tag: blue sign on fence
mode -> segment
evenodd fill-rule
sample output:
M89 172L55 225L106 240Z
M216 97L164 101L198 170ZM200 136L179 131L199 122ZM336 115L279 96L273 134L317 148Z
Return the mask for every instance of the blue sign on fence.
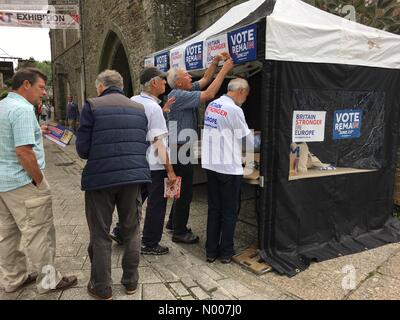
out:
M244 62L253 61L257 59L257 25L253 24L234 31L228 33L229 50L235 64L243 63Z

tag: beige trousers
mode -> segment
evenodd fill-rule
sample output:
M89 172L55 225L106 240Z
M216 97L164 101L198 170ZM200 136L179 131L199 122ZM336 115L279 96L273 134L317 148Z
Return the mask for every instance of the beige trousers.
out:
M39 188L35 187L32 183L18 189L7 192L0 192L0 270L2 274L2 280L6 292L13 292L28 278L27 265L27 256L33 264L34 268L38 272L37 287L39 293L45 293L55 288L61 279L61 275L55 268L54 262L56 251L56 247L55 228L53 223L52 200L50 188L45 177ZM22 247L21 243L21 238L24 239Z

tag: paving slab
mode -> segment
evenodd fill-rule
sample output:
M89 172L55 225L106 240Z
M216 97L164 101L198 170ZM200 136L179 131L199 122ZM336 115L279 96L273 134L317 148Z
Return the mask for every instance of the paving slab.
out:
M273 273L268 273L260 277L267 283L275 286L281 290L303 299L334 300L343 299L349 294L349 290L343 284L348 274L348 270L354 268L354 285L358 286L370 273L374 271L397 251L400 245L395 244L385 246L353 255L346 256L331 260L319 263L314 263L306 270L291 278Z
M60 291L51 292L44 294L38 294L37 290L35 289L24 289L18 297L17 300L58 300L62 294L62 292Z
M96 300L87 293L87 290L86 285L85 287L81 287L71 288L67 290L63 291L62 296L61 294L60 300Z
M152 268L148 267L139 267L139 283L146 284L153 284L162 283L162 281L155 271Z
M194 288L190 288L190 290L192 294L195 298L195 299L200 300L210 300L211 298L211 296L201 288L199 287L192 287Z
M394 254L394 255L378 268L378 272L384 275L389 276L398 280L400 280L400 251ZM400 300L400 295L399 298Z
M82 246L82 244L78 243L69 243L61 244L63 243L58 243L58 239L57 238L57 242L56 255L58 257L73 257L78 256L78 252L79 253Z
M176 300L176 298L173 294L164 284L144 284L143 287L143 300Z
M385 275L377 274L368 279L359 286L355 292L350 295L348 299L351 300L400 300L400 280Z
M185 288L181 282L177 282L173 283L169 283L169 285L174 292L175 292L176 296L182 297L187 296L189 295L189 291Z
M217 282L221 285L221 287L225 289L230 294L234 297L237 298L244 297L252 294L254 292L247 287L232 279L224 279Z

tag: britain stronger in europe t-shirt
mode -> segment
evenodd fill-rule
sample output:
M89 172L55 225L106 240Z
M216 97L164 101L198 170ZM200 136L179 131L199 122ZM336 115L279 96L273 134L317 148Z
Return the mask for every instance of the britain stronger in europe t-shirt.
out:
M238 106L234 102L231 98L225 95L214 101L209 104L205 112L203 136L202 139L202 168L224 174L235 175L243 175L242 158L242 139L251 133L245 120L243 110Z

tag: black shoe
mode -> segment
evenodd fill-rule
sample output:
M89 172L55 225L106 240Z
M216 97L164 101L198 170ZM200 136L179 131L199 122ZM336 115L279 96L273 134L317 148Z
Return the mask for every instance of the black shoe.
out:
M211 263L216 262L214 261L218 258L215 256L207 256L206 261L206 262Z
M172 241L178 243L194 244L199 242L199 237L190 232L187 232L187 233L180 235L173 235L172 237Z
M117 235L112 231L110 234L110 238L115 241L118 245L123 245L123 241L121 237Z
M224 264L228 264L231 263L232 259L231 255L230 257L223 257L219 258L219 261Z
M173 225L171 221L168 221L165 227L166 229L172 231L173 229Z
M155 246L142 246L141 249L141 254L148 255L163 255L169 253L169 248L158 244Z
M137 283L135 284L123 284L124 288L125 286L125 291L127 295L131 295L135 294L137 290L137 285L138 287Z
M101 300L112 300L112 291L111 287L109 287L101 291L95 291L91 284L91 282L89 282L87 286L87 290L90 296L91 296L96 299Z

